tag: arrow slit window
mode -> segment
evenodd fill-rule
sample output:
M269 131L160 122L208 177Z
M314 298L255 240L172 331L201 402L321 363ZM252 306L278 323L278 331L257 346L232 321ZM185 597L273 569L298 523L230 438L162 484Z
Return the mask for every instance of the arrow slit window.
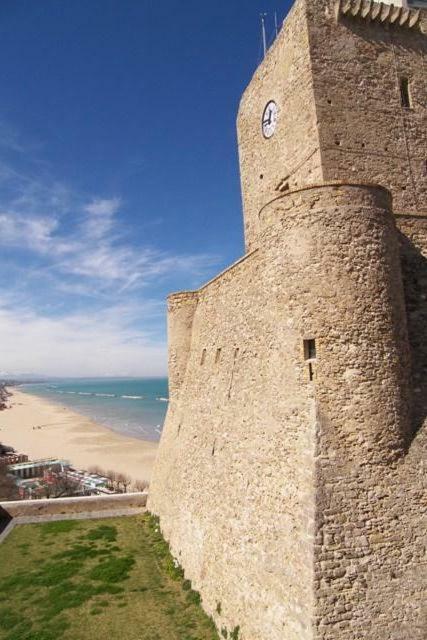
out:
M401 103L403 107L408 109L412 107L412 103L411 99L409 78L403 77L400 80L400 85Z

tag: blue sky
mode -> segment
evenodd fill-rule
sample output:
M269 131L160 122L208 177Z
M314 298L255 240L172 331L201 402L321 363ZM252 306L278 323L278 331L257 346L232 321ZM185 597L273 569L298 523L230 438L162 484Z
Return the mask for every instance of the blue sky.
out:
M269 12L267 34L272 38L274 10L282 21L290 2L227 0L209 3L192 0L2 0L0 11L0 255L2 282L0 294L0 372L54 375L161 375L166 373L166 295L172 291L195 288L244 253L235 123L239 99L260 59L260 11Z

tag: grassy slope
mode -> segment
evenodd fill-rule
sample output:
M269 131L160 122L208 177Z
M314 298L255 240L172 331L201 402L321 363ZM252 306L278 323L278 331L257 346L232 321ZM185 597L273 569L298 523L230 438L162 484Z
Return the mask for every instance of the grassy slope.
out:
M147 515L103 520L54 522L41 525L25 525L15 528L0 548L0 640L104 640L217 640L218 636L212 622L200 608L198 594L191 590L189 582L184 580L180 569L176 567L161 536L155 519Z

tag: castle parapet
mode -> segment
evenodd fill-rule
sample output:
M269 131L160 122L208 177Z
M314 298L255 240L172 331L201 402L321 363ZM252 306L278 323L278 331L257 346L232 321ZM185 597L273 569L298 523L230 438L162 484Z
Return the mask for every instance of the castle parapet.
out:
M380 2L375 2L372 0L338 0L336 7L337 19L341 16L363 19L369 21L376 21L383 24L394 25L401 27L414 28L419 27L421 11L420 9L413 9L402 6Z
M260 226L263 230L270 225L278 222L279 218L288 213L292 216L310 215L317 210L331 209L336 211L338 215L349 208L354 209L358 207L363 210L384 219L390 219L388 223L393 225L392 208L392 195L386 188L376 185L351 184L339 182L333 182L328 184L310 185L300 189L289 191L274 199L263 207L259 213Z
M180 292L168 296L168 331L169 353L168 370L169 368L169 395L172 401L177 395L184 379L186 369L191 346L192 327L194 315L197 307L198 299L198 292Z

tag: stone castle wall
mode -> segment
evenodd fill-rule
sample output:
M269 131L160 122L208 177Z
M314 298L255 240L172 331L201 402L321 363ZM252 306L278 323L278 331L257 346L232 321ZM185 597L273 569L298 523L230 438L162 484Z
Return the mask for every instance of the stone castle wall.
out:
M427 62L427 12L422 13L421 28L402 28L359 18L341 16L338 23L335 18L336 0L306 0L307 7L310 55L312 66L313 90L318 122L323 180L364 181L387 186L393 194L394 212L427 214L427 183ZM401 108L400 82L401 78L408 78L412 108Z
M425 42L426 13L418 26L403 28L362 18L362 9L377 10L371 2L353 2L355 16L338 16L333 0L297 0L279 36L242 97L238 123L246 244L251 253L197 292L178 293L169 298L171 400L150 492L149 509L160 515L162 530L220 630L240 629L240 640L423 640L427 635L425 558L427 499L424 462L427 445L427 223L425 208L427 168ZM263 106L274 98L279 108L277 132L265 141L260 130ZM404 73L410 81L412 108L401 106L399 82Z
M205 609L215 617L219 629L240 626L248 638L279 640L283 633L302 640L311 638L313 563L315 413L311 387L307 382L300 338L286 315L278 323L274 307L282 302L271 299L278 277L275 269L268 270L266 253L257 251L199 292L192 328L192 340L186 375L177 397L171 401L150 492L150 510L160 514L162 530L194 587L201 592Z
M407 215L396 217L403 281L410 352L411 428L407 435L405 453L394 462L370 465L362 456L358 465L349 466L342 439L330 431L326 420L325 429L330 437L320 439L316 466L317 488L316 550L315 554L316 624L320 640L423 640L427 634L427 618L425 604L427 600L427 565L425 553L427 542L427 477L426 473L427 427L427 221L425 217ZM326 417L319 413L321 426ZM333 466L330 457L331 450L334 454Z
M367 481L367 492L372 491L372 478L359 467L376 469L375 485L388 489L411 436L407 377L408 347L397 232L390 210L390 198L383 189L341 185L310 188L283 196L260 213L261 248L198 292L186 373L179 393L172 398L151 489L149 508L161 516L161 525L172 549L203 598L204 608L215 617L219 629L240 626L243 640L286 640L306 638L353 638L349 624L348 597L341 599L342 576L358 567L351 552L334 537L339 522L348 522L345 534L358 542L362 535L358 512L363 492L360 479ZM315 381L310 381L303 340L316 338ZM350 479L336 488L336 477ZM378 574L373 568L370 578L375 586ZM333 555L341 548L341 563ZM373 610L380 605L372 595ZM337 615L336 607L343 606L344 613ZM368 530L376 536L376 523Z

